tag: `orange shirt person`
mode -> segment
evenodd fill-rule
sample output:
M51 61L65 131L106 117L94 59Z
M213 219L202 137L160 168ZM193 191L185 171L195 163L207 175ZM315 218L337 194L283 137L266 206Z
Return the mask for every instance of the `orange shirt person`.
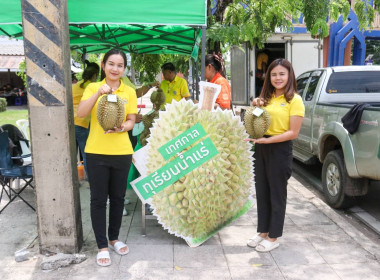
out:
M221 91L218 96L216 100L216 108L219 107L222 109L231 109L231 88L229 82L221 75L222 69L223 60L220 53L218 55L214 55L210 54L206 56L205 63L205 77L207 80L209 82L221 85Z

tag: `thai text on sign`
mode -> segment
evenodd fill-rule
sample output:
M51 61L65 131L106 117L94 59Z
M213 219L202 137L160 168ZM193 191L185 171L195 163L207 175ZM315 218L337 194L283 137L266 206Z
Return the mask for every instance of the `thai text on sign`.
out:
M153 173L143 178L134 184L137 193L142 201L144 202L156 194L177 181L184 176L218 154L219 153L209 137L207 137L189 150L182 154L180 154L173 160Z

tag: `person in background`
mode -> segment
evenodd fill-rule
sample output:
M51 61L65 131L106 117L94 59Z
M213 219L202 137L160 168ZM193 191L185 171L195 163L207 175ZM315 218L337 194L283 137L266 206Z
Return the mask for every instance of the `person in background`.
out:
M96 82L98 77L100 68L98 64L93 62L91 64L87 59L85 62L85 68L82 74L82 80L72 85L72 94L73 100L75 135L77 143L79 147L80 152L82 156L86 175L87 175L87 167L86 156L84 151L89 131L88 129L89 125L89 118L78 118L77 113L78 106L80 102L86 87L92 82Z
M72 82L72 84L76 84L78 81L78 79L76 77L76 73L72 72L71 76Z
M163 74L164 79L161 83L160 87L163 91L166 97L165 103L161 107L163 108L165 104L171 104L173 100L179 101L183 98L187 100L190 98L190 95L187 82L186 80L177 76L175 70L173 63L169 62L162 65L161 69Z
M118 239L122 218L128 173L132 159L133 149L127 132L133 128L137 112L137 98L134 90L123 83L122 78L127 62L125 53L117 49L112 49L105 54L101 64L105 79L100 82L88 84L78 108L78 117L85 117L91 114L91 123L89 135L85 149L91 196L91 221L99 251L95 260L99 266L109 266L111 262L108 246L120 255L126 255L129 251L128 245ZM124 122L119 126L104 132L97 119L97 113L98 103L102 95L113 94L118 96L123 100L125 112ZM106 232L106 210L108 196L110 202L109 215L108 238Z
M265 110L269 113L271 121L269 128L264 137L257 139L244 139L247 141L252 141L255 145L255 160L256 194L258 219L257 234L248 240L247 245L256 249L256 251L263 252L271 251L279 246L278 238L282 236L285 216L287 193L287 182L291 175L292 169L292 140L297 138L301 127L305 109L302 99L297 93L297 85L293 68L290 62L284 59L277 59L269 65L260 97L253 99L252 106L264 106Z
M216 84L221 85L221 90L216 100L215 108L219 107L222 109L231 109L231 88L229 83L222 74L223 72L223 67L224 61L220 52L218 55L214 54L208 54L205 59L205 77L207 81Z
M269 51L266 49L263 50L258 52L256 62L256 96L259 96L261 92L264 82L265 76L267 69L269 58Z

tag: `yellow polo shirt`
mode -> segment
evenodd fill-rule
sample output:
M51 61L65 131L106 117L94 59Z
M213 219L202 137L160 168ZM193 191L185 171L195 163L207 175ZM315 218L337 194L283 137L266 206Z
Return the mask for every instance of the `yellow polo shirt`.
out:
M262 68L262 64L264 61L267 65L268 63L268 59L269 61L268 55L264 53L260 53L257 58L257 69L259 70L263 70Z
M74 124L81 127L88 128L89 124L89 119L87 118L81 118L77 117L77 109L83 95L85 88L92 82L90 81L86 81L88 82L84 83L83 88L79 86L83 83L83 79L72 86L73 107L74 115Z
M97 118L97 106L101 96L98 99L91 111L91 123L89 135L86 143L85 152L88 153L108 155L122 155L133 154L133 149L127 132L105 134L103 129L99 124ZM128 86L127 86L121 81L120 86L114 93L122 98L124 102L125 114L124 123L126 120L126 116L129 114L137 114L137 99L135 90ZM105 84L105 79L104 81L89 84L86 88L83 95L82 100L86 100L96 93L101 86Z
M172 82L166 81L168 80L163 80L160 87L163 91L166 97L165 104L171 104L173 99L174 100L179 101L183 98L189 97L190 95L187 82L186 80L177 76L176 75L174 79Z
M290 126L290 116L299 116L304 117L305 112L305 108L301 97L297 94L295 94L292 100L288 103L283 95L277 97L273 96L269 103L265 108L269 112L271 122L268 131L264 134L273 136L281 134L289 130Z

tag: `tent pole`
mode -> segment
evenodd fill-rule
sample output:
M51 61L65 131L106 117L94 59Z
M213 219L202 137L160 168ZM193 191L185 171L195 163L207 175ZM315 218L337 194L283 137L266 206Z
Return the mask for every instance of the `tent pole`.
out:
M84 68L86 68L85 61L87 58L87 52L86 48L83 48L82 57L81 57Z
M196 86L196 100L199 100L199 75L198 60L199 59L195 60L195 70Z
M206 39L206 27L202 27L202 43L201 60L201 78L204 82L205 78L205 59Z

